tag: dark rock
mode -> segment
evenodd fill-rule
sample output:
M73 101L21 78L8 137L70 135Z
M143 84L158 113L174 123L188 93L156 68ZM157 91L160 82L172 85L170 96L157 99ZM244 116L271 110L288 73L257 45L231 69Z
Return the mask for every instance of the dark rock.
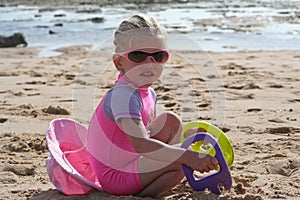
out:
M27 41L26 43L25 38L22 33L15 33L15 34L5 37L7 36L1 36L0 34L0 47L10 47L25 46L26 48L27 44Z
M49 34L55 34L57 33L51 30L49 30Z
M63 14L54 14L54 17L65 17L67 15Z
M61 23L56 23L58 24L54 24L54 26L59 27L63 27L63 24Z
M90 21L94 23L103 23L104 22L104 18L102 17L93 17L95 18L91 18L87 20Z
M49 26L45 25L36 25L38 26L34 26L34 28L49 28Z

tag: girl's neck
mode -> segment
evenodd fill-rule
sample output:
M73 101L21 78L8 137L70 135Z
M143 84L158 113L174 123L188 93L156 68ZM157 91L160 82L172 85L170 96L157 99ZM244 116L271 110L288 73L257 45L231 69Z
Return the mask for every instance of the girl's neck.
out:
M118 81L121 81L127 83L132 84L135 88L148 90L148 88L152 85L150 84L139 86L137 85L133 82L127 77L126 76L123 72L120 72L118 76Z

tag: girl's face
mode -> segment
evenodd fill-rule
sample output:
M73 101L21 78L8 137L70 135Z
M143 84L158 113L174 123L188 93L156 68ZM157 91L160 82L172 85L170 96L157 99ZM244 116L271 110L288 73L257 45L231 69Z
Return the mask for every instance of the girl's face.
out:
M137 40L132 44L136 44L130 47L128 51L118 54L114 55L114 61L117 68L120 71L138 87L143 86L149 86L159 79L162 73L163 69L163 64L168 60L169 56L168 52L164 50L165 46L162 40L155 38L143 38L143 40ZM140 48L142 43L145 48Z

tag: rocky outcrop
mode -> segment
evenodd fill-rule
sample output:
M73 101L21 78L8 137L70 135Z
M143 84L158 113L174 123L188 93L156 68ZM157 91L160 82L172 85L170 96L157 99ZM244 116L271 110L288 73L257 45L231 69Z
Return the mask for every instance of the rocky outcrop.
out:
M10 36L1 36L0 34L0 47L12 47L25 46L26 48L27 44L27 41L26 43L25 38L23 34L21 33L16 33Z

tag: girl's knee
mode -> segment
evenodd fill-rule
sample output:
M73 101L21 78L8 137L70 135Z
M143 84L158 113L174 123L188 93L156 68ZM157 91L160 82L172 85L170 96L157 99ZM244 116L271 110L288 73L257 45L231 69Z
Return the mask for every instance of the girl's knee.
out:
M166 124L173 126L177 126L177 127L181 126L182 122L181 124L181 118L180 120L179 116L172 112L165 112L164 114L166 118Z
M166 143L171 144L176 144L180 142L180 138L182 130L182 123L180 118L179 117L179 116L172 112L167 112L165 113L166 117L166 120L165 125L169 131L170 136L168 142Z
M180 119L175 113L171 112L165 112L160 115L154 119L149 128L150 132L152 138L157 139L165 143L169 143L174 144L179 142L182 128L182 124Z

